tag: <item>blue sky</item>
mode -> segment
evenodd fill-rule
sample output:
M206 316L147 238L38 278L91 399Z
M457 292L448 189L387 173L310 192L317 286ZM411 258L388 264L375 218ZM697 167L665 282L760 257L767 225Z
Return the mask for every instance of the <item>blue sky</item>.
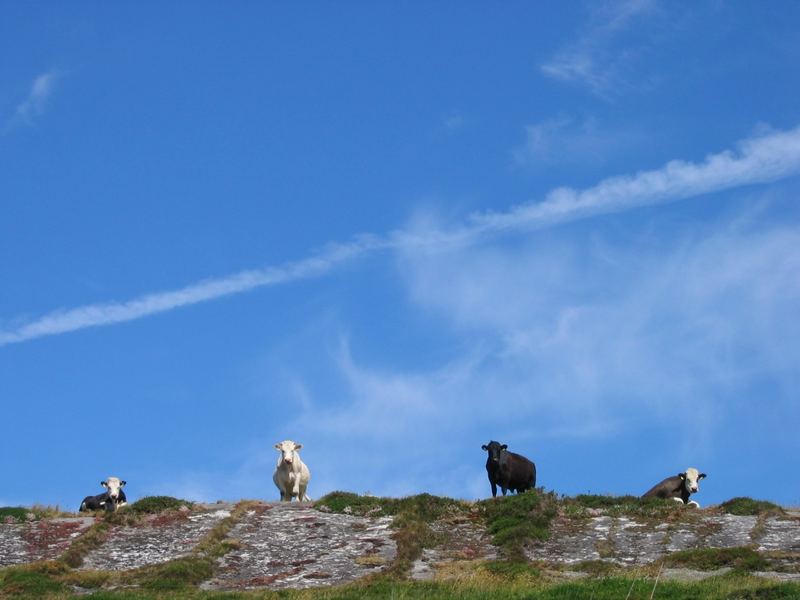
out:
M104 3L4 5L0 28L0 89L0 504L51 503L72 509L109 474L126 479L130 498L164 493L202 500L278 497L271 480L278 440L297 439L312 473L311 497L337 489L393 495L429 492L473 499L489 495L481 444L496 439L537 462L540 484L561 493L642 493L656 481L694 465L709 474L697 499L705 505L743 494L799 505L800 335L800 102L800 5L792 2L750 3L629 1L600 3L287 3Z

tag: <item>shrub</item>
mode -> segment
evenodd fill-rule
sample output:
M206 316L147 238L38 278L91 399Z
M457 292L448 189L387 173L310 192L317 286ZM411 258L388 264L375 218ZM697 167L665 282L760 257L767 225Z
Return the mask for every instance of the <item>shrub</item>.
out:
M740 516L751 516L765 514L770 514L775 515L784 513L784 510L779 506L769 501L757 500L747 497L735 497L721 504L722 510L729 514Z
M140 499L127 507L127 511L139 514L153 514L169 510L175 510L185 506L191 508L194 504L189 501L168 496L149 496Z
M9 517L19 522L26 522L26 516L30 511L23 507L0 507L0 523L4 522Z

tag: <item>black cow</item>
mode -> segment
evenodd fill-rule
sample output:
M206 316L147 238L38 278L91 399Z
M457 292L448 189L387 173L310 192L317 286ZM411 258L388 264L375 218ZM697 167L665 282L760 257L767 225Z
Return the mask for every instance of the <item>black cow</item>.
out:
M104 509L109 512L116 511L117 508L126 504L126 496L122 488L127 482L115 477L109 477L106 481L102 481L100 485L107 489L103 494L92 496L87 496L82 502L79 509L80 512Z
M686 471L675 476L669 477L654 486L643 495L642 498L648 498L655 497L667 499L671 499L699 507L697 502L688 500L691 494L699 491L699 480L708 476L704 473L700 473L696 468L687 468Z
M493 497L496 497L498 484L504 497L509 490L519 493L535 487L536 483L536 469L535 464L523 456L507 451L507 445L491 440L488 445L483 445L482 449L488 452L486 467Z

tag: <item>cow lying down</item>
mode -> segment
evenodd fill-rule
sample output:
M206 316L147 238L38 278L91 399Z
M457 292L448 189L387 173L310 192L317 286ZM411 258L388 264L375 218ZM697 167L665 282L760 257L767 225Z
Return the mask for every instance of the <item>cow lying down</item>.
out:
M108 477L107 480L101 482L101 486L106 487L106 492L93 496L87 496L80 505L79 512L105 509L110 512L116 511L117 508L126 504L126 496L122 488L127 482L115 477Z
M699 508L699 503L689 500L690 495L699 491L699 480L706 477L706 473L701 473L695 468L687 468L686 471L675 476L669 477L654 486L642 496L643 499L655 497L667 499L672 499Z

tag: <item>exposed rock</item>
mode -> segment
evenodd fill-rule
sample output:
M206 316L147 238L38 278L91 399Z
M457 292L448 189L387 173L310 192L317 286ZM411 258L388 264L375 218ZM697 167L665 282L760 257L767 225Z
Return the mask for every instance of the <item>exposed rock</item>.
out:
M93 550L85 557L82 569L122 571L164 562L188 555L199 540L223 518L230 516L230 506L214 505L214 509L190 513L178 511L163 513L150 518L141 526L125 526L113 528L107 541L99 547Z
M212 580L203 585L203 589L244 589L264 587L277 588L302 588L346 582L380 570L394 559L397 547L391 536L391 518L370 518L321 512L304 503L283 503L271 505L260 505L250 512L234 527L229 537L239 541L239 547L218 560L218 573Z
M5 523L0 526L0 567L15 564L22 564L36 561L53 559L57 557L67 549L74 539L92 524L94 519L90 517L79 517L77 518L57 518L21 524L17 523Z
M703 571L686 568L667 568L662 571L660 575L660 579L665 580L673 580L689 582L692 581L698 581L714 577L724 575L732 570L728 567L724 567L719 569Z
M759 539L759 550L780 550L796 552L800 552L800 522L797 518L783 519L771 517L765 521L763 531Z
M704 547L729 548L752 545L754 536L760 540L760 550L800 551L800 520L769 517L763 525L763 532L758 534L758 518L753 516L737 516L696 511L687 522L653 524L626 517L596 516L582 521L561 516L554 521L549 540L542 542L531 542L525 550L529 559L569 564L592 560L605 560L621 565L644 565L675 551Z

